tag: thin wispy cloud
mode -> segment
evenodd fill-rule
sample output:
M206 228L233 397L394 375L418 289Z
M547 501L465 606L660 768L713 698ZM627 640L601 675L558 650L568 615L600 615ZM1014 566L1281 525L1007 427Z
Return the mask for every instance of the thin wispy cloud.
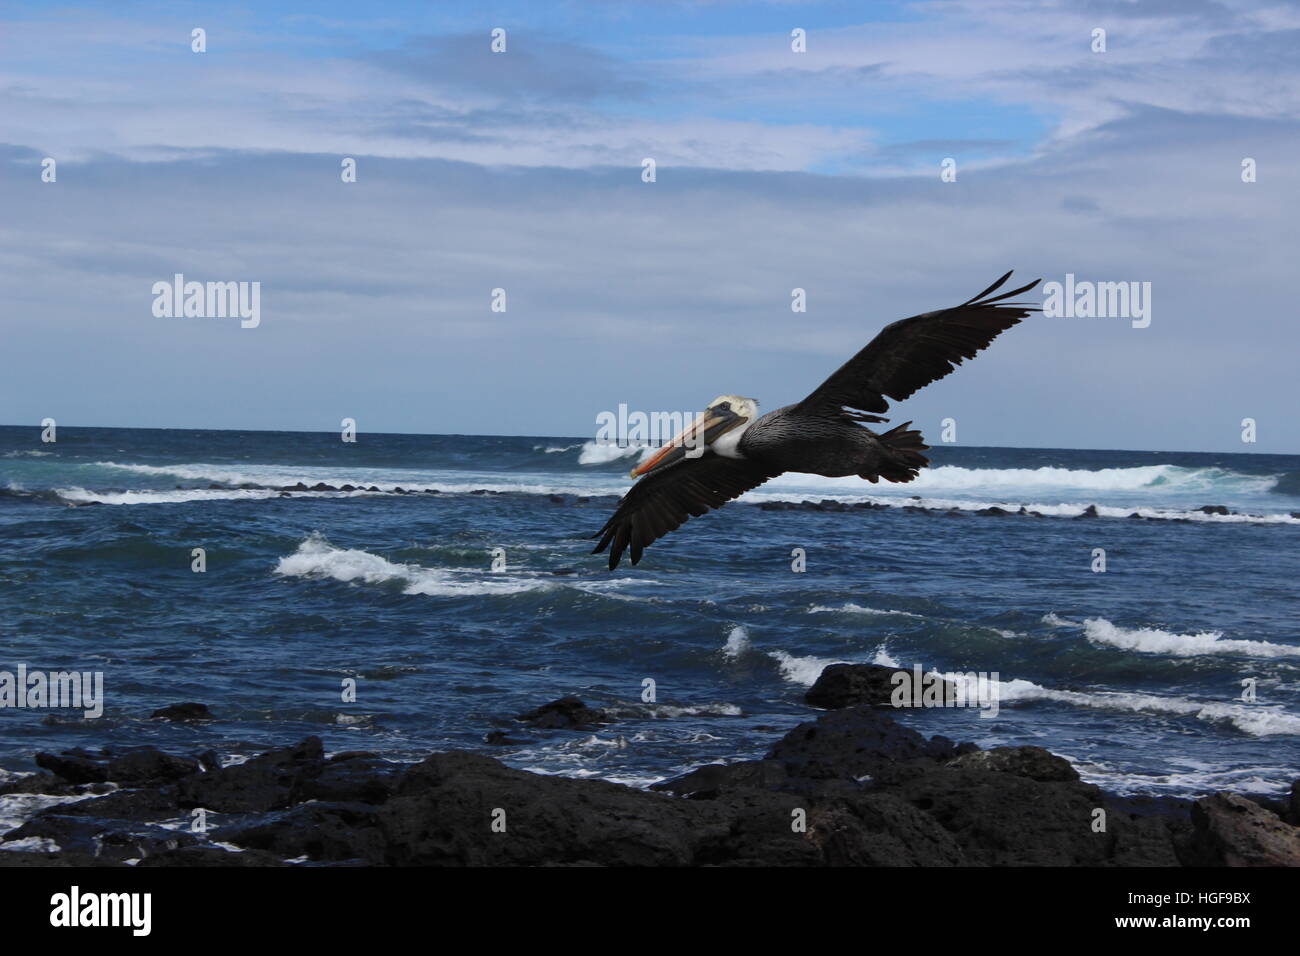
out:
M965 440L1005 444L1231 448L1242 416L1263 420L1259 450L1288 451L1300 438L1288 351L1290 311L1300 72L1287 45L1300 23L1294 5L998 3L906 5L878 22L813 22L830 15L807 6L675 5L657 21L648 7L613 4L543 27L481 20L467 6L405 27L398 7L346 29L349 15L282 14L209 24L209 52L189 52L189 14L73 13L11 20L0 87L8 144L0 155L0 289L17 315L1 397L17 421L40 420L56 391L67 419L101 423L331 428L338 416L318 405L325 390L387 430L585 434L595 411L628 400L642 407L687 408L723 390L788 401L892 319L965 298L1010 266L1042 276L1151 281L1157 314L1145 331L1115 320L1041 319L912 403L906 414L937 419L957 408L973 422ZM174 275L262 281L265 319L256 331L151 316L149 284ZM628 394L632 368L669 370ZM489 312L489 292L503 286L511 297L507 313ZM489 30L508 28L509 52L490 53ZM789 30L808 26L808 53L791 52ZM809 313L790 313L791 288L808 290ZM341 158L358 159L358 182L340 182ZM42 158L58 159L58 183L40 182ZM1242 158L1258 161L1259 182L1241 182ZM1091 52L1093 28L1107 29L1106 53ZM957 160L957 182L938 177L946 156ZM641 181L643 158L656 159L657 181Z

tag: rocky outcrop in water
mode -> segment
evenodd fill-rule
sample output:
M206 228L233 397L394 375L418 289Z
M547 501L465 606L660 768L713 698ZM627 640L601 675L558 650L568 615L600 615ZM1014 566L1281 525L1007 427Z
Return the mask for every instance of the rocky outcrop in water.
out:
M874 674L827 668L823 686L842 689L846 701L862 689L870 702L838 707L790 729L761 759L703 766L645 791L599 780L539 775L508 767L490 756L465 752L436 753L415 764L396 763L363 751L327 755L316 737L223 768L211 755L169 755L152 748L39 755L46 773L7 782L0 793L51 792L69 801L47 807L0 839L25 848L0 851L0 865L267 866L287 864L421 866L523 865L1028 866L1300 866L1300 811L1295 798L1268 806L1235 794L1214 794L1195 801L1114 796L1082 780L1067 760L1036 747L981 748L940 737L925 738L872 702ZM608 716L570 697L520 715L535 727L586 728Z

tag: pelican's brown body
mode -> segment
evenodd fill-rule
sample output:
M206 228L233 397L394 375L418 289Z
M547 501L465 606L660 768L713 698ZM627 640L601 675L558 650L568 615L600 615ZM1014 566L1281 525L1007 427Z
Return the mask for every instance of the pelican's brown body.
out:
M913 480L928 463L921 434L906 423L878 435L865 424L888 421L878 414L889 409L887 398L900 401L951 371L1038 307L1005 301L1034 287L1038 281L993 297L1010 276L1010 271L982 293L956 307L911 317L886 326L872 341L801 402L758 416L755 400L732 395L718 397L699 421L632 472L639 480L623 498L615 513L595 536L600 539L593 553L610 548L609 567L615 569L628 548L634 565L638 563L644 548L688 519L718 507L775 476L787 472L905 482Z
M775 469L776 473L791 472L834 477L858 476L874 483L882 477L895 482L911 481L928 461L920 452L927 449L920 432L906 429L910 422L882 434L874 433L849 414L837 410L827 413L803 410L797 405L790 405L765 414L745 430L737 446L745 459Z

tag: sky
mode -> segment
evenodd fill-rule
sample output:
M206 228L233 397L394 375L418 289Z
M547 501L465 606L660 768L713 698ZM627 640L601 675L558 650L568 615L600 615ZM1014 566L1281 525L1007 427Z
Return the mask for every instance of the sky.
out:
M1300 453L1295 286L1300 192L1300 4L1195 0L963 0L915 3L691 2L329 3L2 5L0 19L0 423L333 431L346 416L368 432L592 436L604 410L697 411L718 394L751 395L767 410L800 399L889 321L963 302L1010 268L1020 280L1150 283L1151 324L1138 329L1129 318L1033 315L956 372L890 410L934 437L951 417L962 445ZM190 282L260 282L260 320L156 315L154 286L180 273ZM1256 421L1256 443L1241 442L1244 418ZM356 182L343 182L343 159L355 159ZM806 312L792 311L792 290L804 289Z

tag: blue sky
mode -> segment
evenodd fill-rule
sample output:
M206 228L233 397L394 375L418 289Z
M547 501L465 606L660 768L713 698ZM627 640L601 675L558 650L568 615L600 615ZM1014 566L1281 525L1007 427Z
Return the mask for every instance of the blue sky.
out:
M328 430L349 416L367 431L590 435L603 409L692 410L721 392L755 396L767 409L800 398L890 320L965 300L1009 267L1028 278L1151 282L1153 322L1035 317L954 374L896 408L933 435L952 416L963 444L1287 452L1299 449L1294 291L1300 140L1300 7L1293 3L990 0L924 3L601 3L89 4L12 8L0 15L0 267L5 299L0 422ZM189 279L262 283L262 323L154 317L151 286L179 271ZM1258 421L1258 444L1239 443L1244 417ZM358 182L340 182L341 158L357 158ZM789 311L794 287L807 289L808 313ZM490 312L491 289L507 289L507 312ZM190 51L192 28L207 30L207 53ZM507 30L507 52L489 52L494 27ZM943 158L957 159L957 182L939 180ZM792 29L807 31L807 53L790 51ZM640 181L644 157L656 159L657 182ZM40 181L44 158L57 160L57 182ZM1257 161L1257 182L1241 182L1244 157ZM1092 52L1093 29L1106 29L1107 51Z

